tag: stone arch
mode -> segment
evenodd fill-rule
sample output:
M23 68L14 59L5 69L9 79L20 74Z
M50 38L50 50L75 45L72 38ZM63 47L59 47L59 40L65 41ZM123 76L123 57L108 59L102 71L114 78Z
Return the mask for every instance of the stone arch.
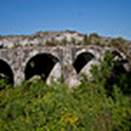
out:
M115 60L115 65L114 66L115 70L119 73L122 72L126 72L126 70L129 70L125 67L128 66L128 62L129 63L126 57L123 53L118 50L112 50L111 52L113 56L114 62Z
M120 60L125 59L125 57L120 51L116 50L112 50L111 52L113 56L116 60Z
M91 53L89 52L84 52L80 54L76 57L76 58L73 64L74 67L77 73L80 73L81 69L90 61L94 58L96 57Z
M14 82L14 75L12 70L10 66L5 60L1 59L0 60L0 79L2 80L6 80L4 81L8 84L12 84L13 86Z
M38 54L37 54L34 56L27 62L24 73L25 73L25 80L29 80L31 78L36 75L40 76L42 80L46 81L48 77L51 72L51 71L57 62L59 62L59 59L51 54L47 53L40 53Z
M97 46L96 48L90 47L86 48L86 47L82 49L80 49L80 50L76 52L75 58L78 58L76 57L83 53L87 52L92 54L93 56L94 54L95 59L98 59L99 60L103 52L102 51L104 50L97 49Z
M130 86L130 82L131 78L130 77L129 62L124 54L118 50L111 50L111 52L113 56L114 64L113 66L110 74L106 80L106 84L105 88L106 86L108 96L112 96L112 93L114 85L118 85L118 87L120 87L122 92L126 94L129 93ZM125 83L122 82L122 79L126 80L125 81ZM123 76L125 77L122 77ZM130 92L131 94L131 91Z

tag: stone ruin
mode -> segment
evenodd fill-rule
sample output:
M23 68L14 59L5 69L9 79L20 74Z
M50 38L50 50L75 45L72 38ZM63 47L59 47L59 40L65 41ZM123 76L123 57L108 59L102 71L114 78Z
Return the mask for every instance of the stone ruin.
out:
M0 51L0 77L2 78L6 77L7 78L9 83L16 85L21 83L22 81L26 80L30 80L37 79L34 77L39 77L48 84L50 85L53 81L57 81L63 78L64 82L65 83L69 85L69 87L73 87L79 85L80 83L80 79L83 74L90 78L91 77L90 70L93 64L99 64L103 57L106 51L108 50L112 51L115 55L121 59L125 60L127 59L125 54L117 49L112 47L104 47L97 45L76 45L70 44L63 46L62 45L50 46L37 45L32 45L18 46L14 48L1 48ZM123 66L127 72L131 71L130 68L131 67L128 61L125 63L123 63Z

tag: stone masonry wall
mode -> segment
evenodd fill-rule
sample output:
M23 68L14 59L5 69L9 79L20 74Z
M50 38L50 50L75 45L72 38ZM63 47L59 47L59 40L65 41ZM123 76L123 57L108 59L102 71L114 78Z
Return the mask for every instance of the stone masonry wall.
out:
M58 59L59 61L56 66L54 66L49 75L46 81L47 83L51 83L51 79L53 78L59 79L59 77L63 76L65 83L66 83L70 86L78 85L79 83L80 75L78 74L73 66L74 61L76 60L78 56L84 52L92 53L90 54L94 55L94 58L92 64L83 67L82 72L89 72L88 68L89 69L93 63L99 63L100 59L102 59L103 55L104 55L105 51L110 50L117 50L122 55L123 59L126 59L126 56L121 52L116 49L107 47L95 46L97 45L83 46L70 45L62 46L39 46L31 45L27 45L29 46L20 46L13 48L4 48L0 49L0 59L5 61L11 68L13 72L14 76L14 83L17 84L18 84L24 80L25 80L25 69L27 64L29 60L38 54L44 53L46 54L50 54ZM45 65L43 65L43 69ZM85 67L85 71L84 69Z

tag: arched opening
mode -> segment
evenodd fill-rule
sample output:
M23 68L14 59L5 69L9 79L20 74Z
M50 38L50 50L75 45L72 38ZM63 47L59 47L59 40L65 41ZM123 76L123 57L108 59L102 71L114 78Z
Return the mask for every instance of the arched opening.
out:
M111 52L113 53L112 54L114 57L117 56L121 58L122 58L121 54L117 51L115 50Z
M88 52L83 52L85 53L82 53L79 55L77 57L73 64L73 65L75 68L77 73L79 73L84 66L90 61L94 58L94 55Z
M128 64L128 60L124 59L119 52L115 51L112 52L113 56L113 57L115 61L110 74L106 81L106 86L107 92L109 96L112 96L112 93L114 85L117 85L121 90L124 94L131 94L131 86L130 82L131 80L130 74L131 76L131 72L128 72L125 67L125 66L123 65ZM117 59L114 58L118 57L117 58Z
M112 51L111 52L111 53L114 59L117 60L122 60L123 58L123 56L121 55L119 51L115 50L114 50Z
M119 52L115 50L111 52L113 56L114 60L114 65L112 69L112 73L116 75L114 76L121 76L119 75L127 73L126 69L124 68L124 64L127 64L128 62L128 60L124 59L120 53L121 52ZM118 57L117 58L117 59L114 58Z
M14 76L11 68L4 60L0 60L0 80L2 80L6 83L4 84L12 84L13 86L14 82ZM1 85L0 86L1 86L3 87L0 87L0 89L5 88Z
M36 75L40 76L43 81L47 81L46 80L48 77L51 71L57 62L59 62L59 60L54 56L50 54L44 53L40 54L38 54L30 59L27 63L25 70L25 80L29 80L31 78Z

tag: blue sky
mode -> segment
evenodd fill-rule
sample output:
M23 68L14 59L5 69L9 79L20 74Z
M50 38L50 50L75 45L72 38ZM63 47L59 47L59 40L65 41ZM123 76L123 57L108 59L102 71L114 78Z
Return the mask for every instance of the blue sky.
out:
M131 40L131 0L0 0L0 34L4 35L11 34L29 34L33 33L37 31L59 31L69 29L74 30L85 33L89 33L96 32L101 35L108 36L122 36L126 38Z

